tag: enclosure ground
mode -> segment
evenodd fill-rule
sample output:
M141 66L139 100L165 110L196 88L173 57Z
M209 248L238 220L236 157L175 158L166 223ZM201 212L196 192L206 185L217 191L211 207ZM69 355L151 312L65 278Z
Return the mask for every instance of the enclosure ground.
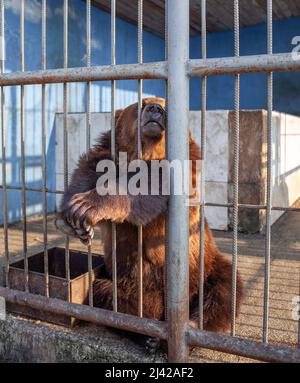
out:
M269 342L282 345L296 346L298 322L292 319L293 298L299 295L299 288L300 240L299 236L300 226L300 214L296 212L288 212L272 227L272 248L270 296ZM36 333L40 338L42 333L50 338L54 337L70 342L65 358L72 359L71 352L76 352L75 344L76 334L80 336L77 349L84 346L83 337L87 336L85 360L94 361L101 360L101 355L104 354L103 361L110 357L112 361L116 361L120 352L125 357L121 360L127 361L126 355L128 355L128 361L149 360L162 360L160 354L155 357L147 355L142 346L112 330L100 328L83 323L73 330L67 330L56 326L10 317L10 325L6 328L12 328L16 326L26 329L26 333ZM237 323L236 335L247 339L262 340L263 309L264 267L264 234L249 235L240 233L238 242L239 248L239 269L245 285L245 297ZM41 217L28 220L28 251L30 255L43 250L43 227ZM208 350L194 349L191 353L191 361L196 362L245 362L250 360ZM9 227L9 240L10 256L13 261L22 257L22 241L23 233L22 224L18 223ZM214 235L217 243L225 255L230 257L232 244L231 233L215 231ZM53 223L53 216L48 216L48 236L49 246L64 246L64 239L55 229ZM112 351L105 351L99 346L95 353L96 342L107 343L107 347L113 346ZM100 240L96 238L93 251L100 254L102 250ZM86 250L77 240L72 240L70 248ZM0 254L3 254L3 228L0 228ZM51 360L55 360L57 347L47 354ZM3 355L3 335L0 339L0 360ZM74 356L74 360L81 361L78 355ZM35 326L33 331L29 331L29 326ZM93 353L89 354L88 349L94 349ZM60 351L59 357L60 361L63 356ZM0 257L0 263L4 261L3 257ZM7 342L12 342L8 335Z

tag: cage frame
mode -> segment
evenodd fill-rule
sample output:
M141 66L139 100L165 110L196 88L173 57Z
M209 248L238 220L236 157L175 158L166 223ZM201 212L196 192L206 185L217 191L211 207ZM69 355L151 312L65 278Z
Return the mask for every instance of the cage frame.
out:
M300 362L300 349L273 345L268 343L268 334L271 225L270 217L272 211L300 211L296 208L286 208L272 205L271 185L272 173L271 159L272 153L273 72L295 71L300 70L300 60L294 60L291 53L273 54L272 43L272 0L267 0L267 33L268 49L266 54L253 56L239 56L239 0L233 0L235 57L207 59L206 44L206 0L201 0L202 44L202 59L189 59L189 0L166 0L166 37L167 45L165 62L143 63L143 0L138 0L138 64L116 65L116 0L111 0L111 66L91 66L91 0L86 0L87 34L87 57L86 68L68 68L68 0L64 0L64 67L60 69L46 69L46 0L42 0L42 63L40 71L24 71L24 0L21 0L20 22L21 30L21 63L19 72L5 73L5 0L0 0L1 14L2 54L0 84L1 90L2 172L3 176L1 188L3 197L4 245L6 262L6 287L0 287L0 295L9 302L68 316L98 324L139 333L168 341L168 358L170 362L187 362L189 346L196 346L266 361L287 362ZM63 194L64 190L52 190L47 188L46 181L45 107L46 103L45 84L64 83L64 158L65 190L68 186L67 136L68 128L68 82L85 82L87 86L86 136L88 149L90 145L90 84L94 81L112 81L112 156L115 157L115 131L114 122L115 100L115 81L123 79L139 80L139 115L141 111L143 79L161 79L166 81L168 89L167 96L168 120L168 132L167 147L168 159L184 161L189 158L188 140L189 80L195 77L202 78L202 96L201 137L202 161L206 156L206 82L208 77L219 74L235 74L234 141L234 195L232 204L212 204L206 202L204 193L205 167L201 176L201 200L197 204L201 210L200 231L201 238L199 255L201 264L199 301L200 305L199 329L192 328L189 323L188 275L189 261L189 215L185 195L177 196L171 192L174 181L171 177L171 191L167 223L167 257L166 261L167 301L166 321L161 322L143 317L142 282L142 227L139 228L139 295L139 311L138 316L119 313L117 309L116 228L112 224L113 272L113 312L93 307L91 272L91 247L88 248L89 280L90 285L89 306L83 306L50 298L48 287L45 296L39 296L29 293L27 283L25 292L9 289L9 264L7 192L11 190L21 190L23 205L23 254L27 265L26 218L26 191L43 193L43 216L45 271L45 285L49 284L47 241L47 193ZM238 204L239 104L240 74L263 72L268 74L268 149L267 172L267 201L265 205ZM235 337L236 285L238 254L238 212L241 207L266 210L266 233L265 248L263 338L260 342ZM206 206L233 207L232 292L232 314L231 335L211 333L203 330L204 238L204 216ZM5 86L21 86L21 121L24 117L24 85L40 84L42 88L42 165L43 181L42 188L31 188L26 185L24 169L25 154L22 149L22 186L8 186L6 181L5 114ZM69 240L66 236L66 267L69 271ZM142 150L139 136L138 143L138 154ZM24 133L20 144L24 150ZM140 136L140 117L137 130ZM176 145L178 141L186 144ZM28 275L28 266L24 273Z

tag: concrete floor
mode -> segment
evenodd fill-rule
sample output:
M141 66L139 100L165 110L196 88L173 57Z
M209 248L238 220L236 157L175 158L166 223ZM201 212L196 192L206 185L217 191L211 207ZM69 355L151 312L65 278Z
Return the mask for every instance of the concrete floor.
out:
M299 295L300 255L300 239L299 235L300 225L300 214L295 212L288 212L272 227L272 254L271 265L270 298L269 342L282 345L296 346L297 338L298 322L292 319L293 298ZM236 334L241 337L260 341L262 337L264 270L264 234L249 235L239 234L239 255L238 266L245 284L246 296L241 309L241 314L237 320ZM198 362L250 362L248 359L201 349L194 349L191 354L191 361ZM30 255L42 251L43 241L42 218L33 218L28 223L28 249ZM16 224L9 227L9 246L11 259L18 259L22 253L22 224ZM215 238L220 248L229 257L231 253L231 232L214 232ZM53 217L48 216L48 238L50 246L63 246L64 241L62 236L56 232L53 223ZM70 248L86 250L77 240L72 240ZM0 227L0 254L3 255L3 229ZM101 242L96 238L94 252L101 253ZM4 260L0 257L0 262Z

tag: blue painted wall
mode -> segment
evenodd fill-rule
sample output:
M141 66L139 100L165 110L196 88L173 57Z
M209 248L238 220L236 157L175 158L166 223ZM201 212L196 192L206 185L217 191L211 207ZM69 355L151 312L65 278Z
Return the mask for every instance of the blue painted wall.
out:
M274 73L274 109L282 112L300 115L300 72ZM241 77L241 108L246 109L259 109L267 107L267 99L266 95L267 77L265 74L243 74ZM234 101L234 77L229 75L212 76L208 80L207 99L208 109L232 109ZM241 55L255 55L267 53L267 44L266 25L262 24L241 29L240 34L240 51ZM297 35L300 35L300 16L294 19L274 21L274 32L273 45L274 53L282 53L291 52L294 46L291 45L292 38ZM234 38L232 30L227 32L208 33L207 40L208 58L234 56L234 48L233 44ZM191 109L200 109L201 91L200 80L191 80ZM191 58L201 58L201 37L196 37L191 39Z
M25 101L25 121L26 177L27 185L33 187L41 187L41 86L26 86ZM20 161L20 87L6 87L6 113L7 181L9 185L21 185ZM80 0L69 0L69 67L85 66L86 37L85 3ZM25 19L25 70L39 70L41 63L41 37L40 0L26 0ZM52 0L48 2L47 21L47 68L58 68L63 66L63 0ZM47 188L55 188L55 113L63 111L62 85L46 85L47 101ZM284 112L300 114L300 73L274 74L274 109ZM110 64L110 14L93 7L92 12L92 65L101 65ZM19 0L7 1L6 18L6 60L5 64L7 72L19 70ZM241 75L241 107L247 109L258 109L266 107L266 75L262 74ZM233 76L215 76L208 79L208 109L231 109L233 105ZM137 27L117 19L117 63L137 63ZM300 18L274 22L274 52L290 52L292 48L291 43L292 37L300 33ZM258 25L241 30L241 55L266 53L266 25ZM208 33L208 57L233 56L233 32ZM110 82L93 83L91 92L92 102L92 112L110 111ZM144 62L164 60L164 40L145 32L144 37ZM137 81L117 81L116 108L123 107L137 100ZM69 84L69 112L85 112L85 84ZM8 191L9 221L19 220L21 216L21 191ZM27 214L37 214L41 212L42 202L42 194L27 192ZM144 80L144 95L164 96L164 82L157 80ZM190 82L191 109L200 109L201 91L200 80L195 79ZM201 46L200 37L191 38L190 51L191 58L200 58ZM48 210L53 212L55 205L54 195L48 194ZM0 191L0 212L2 209L2 196ZM0 184L2 177L0 168Z

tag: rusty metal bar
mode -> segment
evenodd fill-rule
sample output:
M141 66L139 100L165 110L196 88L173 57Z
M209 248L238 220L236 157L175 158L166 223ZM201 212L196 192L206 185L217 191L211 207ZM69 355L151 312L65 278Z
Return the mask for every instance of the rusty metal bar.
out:
M164 267L164 306L165 304L164 311L165 321L169 320L168 319L168 290L167 285L168 287L167 278L168 274L167 269L167 263L165 260ZM165 1L165 17L164 15L165 23L165 29L164 33L165 37L165 60L168 61L168 3L169 2ZM166 213L165 220L165 258L168 253L169 240L168 227L168 216ZM165 80L165 102L166 120L168 117L168 80ZM167 135L165 135L165 158L168 159L168 142ZM167 120L166 123L167 125Z
M80 320L86 321L100 325L108 326L128 331L131 331L166 340L167 338L167 323L159 321L136 317L131 315L118 313L97 308L70 303L60 300L0 287L0 296L4 297L7 302L13 303L61 315L69 315ZM199 331L189 327L186 332L188 342L190 346L196 346L265 361L274 362L300 362L300 350L295 348L274 346L249 340L234 338L228 335L213 333L205 331Z
M186 362L188 357L188 348L186 340L186 328L189 318L189 222L188 194L189 178L186 174L181 185L184 192L180 195L176 195L175 190L177 180L171 171L168 227L169 241L167 258L168 320L168 358L170 362ZM168 0L168 71L169 75L168 82L168 126L167 130L168 140L168 161L179 160L183 168L184 164L189 158L189 138L188 121L189 99L189 80L187 75L186 66L189 55L189 1L175 0Z
M130 315L88 306L66 302L61 300L23 292L0 287L0 296L4 297L6 301L28 307L61 315L71 316L78 319L100 325L108 326L119 329L139 333L153 337L157 337L161 339L167 339L167 327L166 323L154 320L144 318L140 318Z
M112 270L113 292L113 309L116 313L118 310L118 305L117 282L117 248L116 227L116 223L112 222ZM117 160L116 159L116 145L115 106L115 98L116 84L115 80L112 80L111 85L111 153L113 161ZM116 0L111 0L111 63L114 67L116 64Z
M49 298L49 270L48 247L48 237L47 214L47 181L46 146L46 85L42 83L42 194L43 216L43 235L44 257L44 263L45 285L45 296ZM41 67L42 71L46 69L46 28L47 6L47 0L42 0L42 7L41 11L42 23L42 46Z
M300 350L292 347L281 347L239 338L228 335L213 333L205 331L199 331L190 327L187 332L187 337L190 346L195 346L202 347L213 350L260 360L268 362L296 363L300 363Z
M200 179L200 264L199 299L199 329L203 331L204 311L204 278L205 256L205 183L206 139L207 139L206 132L206 119L207 97L207 78L205 75L202 79L201 120L201 155L202 165ZM207 60L207 34L206 11L206 0L201 0L201 30L202 52L202 60Z
M63 102L64 124L64 185L64 189L66 193L68 186L69 171L68 156L68 84L65 82L63 86ZM64 68L68 68L68 0L64 0L64 13L63 17L64 25ZM66 275L68 295L68 301L70 301L70 260L69 241L69 237L67 234L65 237L65 257Z
M188 64L188 72L191 78L196 77L210 76L224 74L238 74L249 73L268 72L272 71L275 72L298 71L300 70L300 64L299 60L294 60L291 53L284 53L280 54L276 54L272 55L268 54L262 55L257 55L234 57L213 58L205 60L190 60Z
M168 74L167 69L167 62L152 62L154 63L132 64L125 64L113 66L98 66L87 68L67 68L46 70L6 73L1 76L0 81L0 86L27 85L33 84L96 81L127 80L146 79L167 79ZM238 58L233 57L215 58L204 60L187 60L188 73L190 77L199 77L223 74L253 73L274 71L273 72L300 71L300 62L297 60L293 60L292 54L288 53L283 54L242 56Z
M240 75L236 73L235 78L234 114L233 141L233 210L232 214L233 220L232 255L232 276L231 309L231 335L235 337L236 314L237 292L237 274L238 252L238 216L239 210L238 206L239 196L239 137L240 121L239 117L240 109ZM235 58L240 56L240 32L239 11L240 13L239 4L239 0L234 0L234 46Z
M20 92L20 136L21 158L21 172L22 194L22 207L23 243L24 269L24 277L25 291L29 292L29 271L28 264L27 241L27 225L26 202L26 192L25 188L26 184L25 169L25 137L24 114L24 100L25 92L24 85L21 85ZM24 0L21 0L20 3L20 69L23 73L25 69L24 46Z
M8 223L7 200L7 189L6 168L6 129L5 106L5 89L2 85L1 90L1 128L2 150L2 183L1 187L2 191L2 201L3 217L4 239L5 266L5 282L7 287L9 287L9 255L8 232ZM5 1L1 0L0 7L1 5L1 71L1 76L3 76L5 71Z
M138 313L139 317L143 317L143 228L140 224L138 227ZM137 153L138 159L142 159L142 151L141 128L142 107L143 99L143 80L139 78L138 83L138 114L137 149ZM138 0L138 63L143 65L143 0Z
M0 86L24 85L50 83L76 82L99 81L124 80L134 80L146 78L153 79L167 79L167 62L153 62L155 63L133 64L124 64L116 65L73 68L64 68L21 72L5 73L0 79Z
M88 152L90 148L91 144L91 82L87 82L86 87L86 151ZM87 0L86 3L86 66L89 67L91 66L91 0ZM88 264L89 286L89 304L92 308L93 304L93 286L92 255L92 246L90 243L88 246Z
M268 343L268 332L269 310L269 296L270 274L271 250L271 223L272 201L272 179L273 173L272 168L273 166L272 161L273 129L272 115L273 109L273 74L271 71L268 75L268 80L267 101L268 105L267 112L268 116L267 141L267 179L266 202L267 207L266 210L266 222L265 255L264 282L263 320L263 342ZM273 50L273 16L272 14L273 10L272 6L273 4L272 0L267 0L267 20L268 50L268 54L272 56Z

